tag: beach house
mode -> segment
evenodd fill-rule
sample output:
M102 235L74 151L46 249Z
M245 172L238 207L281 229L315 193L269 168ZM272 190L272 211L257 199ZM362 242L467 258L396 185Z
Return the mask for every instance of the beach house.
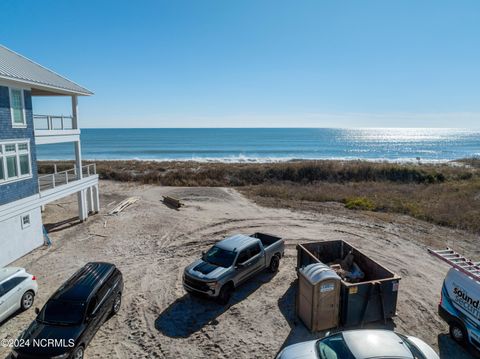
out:
M93 95L90 91L15 52L0 45L0 268L40 246L44 243L42 216L42 208L48 203L76 193L78 201L78 215L80 221L85 221L90 213L99 212L98 178L94 164L82 165L79 121L78 114L78 97ZM72 169L59 172L53 169L49 174L38 174L37 160L36 155L38 146L60 143L71 143L71 156L75 163ZM34 96L65 96L67 101L71 101L71 115L65 116L45 114L37 115L31 101Z

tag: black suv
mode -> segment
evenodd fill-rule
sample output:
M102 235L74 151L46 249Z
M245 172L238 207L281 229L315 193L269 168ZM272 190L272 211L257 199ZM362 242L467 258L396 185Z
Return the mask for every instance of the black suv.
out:
M83 358L84 350L104 322L112 315L116 314L120 309L123 286L122 274L113 264L100 262L93 262L87 264L77 272L55 292L40 311L36 308L37 317L18 339L16 346L11 355L12 358L54 358L59 359L68 358L79 359Z

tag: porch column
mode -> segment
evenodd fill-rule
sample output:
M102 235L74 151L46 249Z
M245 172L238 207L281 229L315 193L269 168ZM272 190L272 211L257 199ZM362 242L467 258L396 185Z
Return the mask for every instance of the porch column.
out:
M99 190L98 185L96 185L92 187L93 191L93 209L95 213L98 213L100 209Z
M87 207L85 190L82 190L77 193L78 206L79 212L79 218L82 222L86 220L88 215L88 211ZM75 167L78 180L83 178L82 168L81 145L80 140L74 142L75 156ZM72 126L75 130L79 128L78 123L78 100L77 96L71 96L72 104Z
M92 187L88 187L86 190L87 204L87 213L91 213L95 212L94 210L94 206L93 189L93 185Z

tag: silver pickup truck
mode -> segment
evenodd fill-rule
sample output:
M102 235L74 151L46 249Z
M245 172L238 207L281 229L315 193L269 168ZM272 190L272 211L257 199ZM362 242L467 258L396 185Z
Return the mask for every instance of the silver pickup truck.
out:
M219 242L203 254L201 258L185 268L183 279L183 285L186 291L195 294L202 294L216 299L223 304L228 303L233 292L239 285L261 271L268 268L272 272L277 272L280 260L284 253L284 240L276 236L258 233L249 236L240 234L231 236Z

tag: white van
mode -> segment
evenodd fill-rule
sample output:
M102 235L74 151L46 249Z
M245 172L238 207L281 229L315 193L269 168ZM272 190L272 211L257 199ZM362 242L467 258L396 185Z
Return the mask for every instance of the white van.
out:
M471 261L448 248L447 250L435 251L429 250L429 252L453 266L448 272L443 284L441 296L441 301L439 305L439 316L449 324L451 337L460 344L464 344L469 343L480 350L480 264Z

